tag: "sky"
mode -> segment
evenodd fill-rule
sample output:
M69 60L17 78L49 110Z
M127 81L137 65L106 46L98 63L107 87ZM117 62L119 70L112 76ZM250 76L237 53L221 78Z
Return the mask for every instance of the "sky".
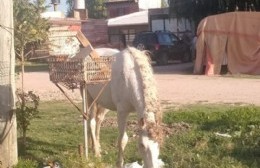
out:
M66 13L67 9L66 0L60 0L60 4L58 6L58 11L63 11L61 12ZM53 6L51 3L51 0L46 0L46 5L50 5L50 8L48 8L48 11L54 11Z
M143 9L145 9L158 6L159 5L160 7L161 1L162 0L139 0L139 7ZM67 10L66 0L60 0L60 4L58 6L58 10L63 12L65 15ZM48 8L48 11L54 11L53 6L51 3L51 0L46 0L46 4L51 6L52 7Z

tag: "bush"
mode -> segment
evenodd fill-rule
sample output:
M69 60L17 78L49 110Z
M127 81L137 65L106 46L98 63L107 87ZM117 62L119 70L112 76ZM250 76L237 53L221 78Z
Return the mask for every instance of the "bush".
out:
M20 90L17 90L16 95L17 93L18 102L17 100L16 106L17 124L18 128L21 132L23 140L23 144L25 147L26 143L26 135L27 131L32 119L38 116L39 110L38 112L39 100L40 102L39 96L38 96L31 91L30 91L27 93L24 92Z

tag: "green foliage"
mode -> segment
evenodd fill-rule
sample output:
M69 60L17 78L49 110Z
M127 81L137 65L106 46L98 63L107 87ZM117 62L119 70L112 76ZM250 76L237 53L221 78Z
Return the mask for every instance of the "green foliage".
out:
M102 19L106 18L106 10L104 4L104 2L107 0L85 0L86 9L88 10L88 16L89 18L98 19ZM68 11L68 16L72 16L73 14L73 0L66 0L66 4L68 5L67 13Z
M13 168L36 168L38 165L37 161L35 161L27 159L23 159L21 160L20 160L16 166Z
M106 18L106 12L104 4L105 0L85 0L87 11L88 9L88 14L89 18L99 19Z
M15 0L14 3L14 29L15 47L16 55L22 60L24 56L25 58L26 48L30 48L28 50L32 48L38 47L41 43L43 41L47 39L47 35L49 27L49 24L47 20L43 18L41 18L41 14L46 8L46 6L44 6L44 2L43 0L39 0L34 3L30 3L32 2L28 0Z
M183 17L194 20L196 24L203 18L210 15L227 12L238 10L241 11L260 11L260 0L169 0L169 4L170 10L171 15L177 15L177 17Z
M168 0L161 0L161 7L164 8L169 7Z
M66 0L67 8L67 16L69 17L73 17L73 0Z
M21 132L23 137L23 145L26 145L26 133L30 125L32 119L33 119L38 116L39 112L38 110L39 102L40 101L39 96L35 95L32 91L30 91L27 93L24 92L20 90L17 90L16 94L17 94L18 101L16 104L16 108L17 124L18 128Z
M43 62L44 63L36 62L25 62L24 65L25 67L24 68L25 72L49 72L49 66L48 64ZM21 68L18 64L16 67L16 71L18 74L21 70Z

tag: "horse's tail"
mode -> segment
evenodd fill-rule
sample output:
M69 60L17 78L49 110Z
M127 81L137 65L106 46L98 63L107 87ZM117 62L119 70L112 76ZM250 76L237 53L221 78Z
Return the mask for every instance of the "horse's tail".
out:
M128 47L128 49L129 53L133 56L134 60L137 64L140 70L140 73L142 78L143 90L144 94L145 110L147 113L151 112L155 113L155 119L157 123L160 123L162 118L160 103L159 96L158 98L158 93L155 80L154 77L152 68L150 62L151 62L149 57L144 51L136 50L138 49L132 47Z

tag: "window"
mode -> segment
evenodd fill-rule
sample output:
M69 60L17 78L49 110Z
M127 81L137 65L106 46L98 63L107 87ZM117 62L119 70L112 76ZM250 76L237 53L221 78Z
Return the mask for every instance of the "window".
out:
M119 8L117 14L119 16L125 15L125 8Z
M131 44L132 43L135 36L135 31L136 33L135 29L124 29L120 31L125 35L126 44Z
M158 41L161 43L172 43L172 40L169 34L163 33L162 34L158 34Z
M178 37L173 34L171 34L171 39L173 43L179 40Z

